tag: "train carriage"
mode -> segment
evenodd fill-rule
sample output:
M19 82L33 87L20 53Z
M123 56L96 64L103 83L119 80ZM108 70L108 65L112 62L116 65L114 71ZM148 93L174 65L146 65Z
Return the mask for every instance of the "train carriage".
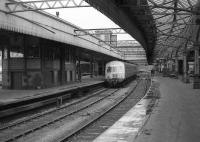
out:
M112 61L106 64L105 75L105 81L106 85L113 87L116 87L120 85L132 77L136 76L137 74L137 65L135 64L127 63L119 61Z

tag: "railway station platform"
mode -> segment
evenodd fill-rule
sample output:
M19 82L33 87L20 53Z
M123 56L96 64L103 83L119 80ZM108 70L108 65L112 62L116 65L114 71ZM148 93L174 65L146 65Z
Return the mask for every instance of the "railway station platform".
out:
M55 87L43 89L31 90L13 90L1 89L0 87L0 106L3 105L9 104L13 103L27 100L40 97L46 96L59 93L62 92L74 89L77 89L82 87L87 86L98 84L103 82L103 76L94 77L92 78L86 76L82 79L81 83L80 81L76 82L68 83L70 84Z
M147 104L152 104L144 98L113 125L93 141L94 142L149 142L199 142L200 136L200 99L200 89L193 89L192 84L184 84L181 80L165 77L157 76L153 78L153 80L157 87L157 92L159 96L154 106L150 112Z

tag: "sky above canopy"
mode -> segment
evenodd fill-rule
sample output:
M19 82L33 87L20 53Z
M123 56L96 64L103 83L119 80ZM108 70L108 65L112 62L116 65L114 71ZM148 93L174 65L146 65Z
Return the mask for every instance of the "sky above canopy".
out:
M101 13L95 9L91 7L86 7L88 8L73 8L57 9L45 10L45 11L50 13L54 15L56 15L56 11L60 12L59 13L59 17L67 21L84 29L90 29L107 28L118 28L119 26L117 25L108 18ZM126 34L118 34L118 40L134 40L130 35Z
M59 13L59 17L83 29L90 29L109 28L119 28L119 26L117 25L104 15L100 12L92 7L84 7L80 8L67 8L55 9L43 10L51 14L56 15L57 10ZM129 35L129 34L118 34L117 36L117 40L136 40ZM82 0L69 0L69 4L69 6L73 5L73 1L76 3L80 3ZM20 1L27 2L36 1L34 0L22 0ZM53 4L55 2L50 2L50 4ZM65 3L67 3L68 1L68 0L66 0ZM88 4L85 2L84 2L84 3ZM43 0L39 0L41 1Z

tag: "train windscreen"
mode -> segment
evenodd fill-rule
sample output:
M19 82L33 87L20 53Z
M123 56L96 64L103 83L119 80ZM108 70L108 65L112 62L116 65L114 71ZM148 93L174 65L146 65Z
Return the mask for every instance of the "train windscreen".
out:
M117 67L113 66L108 66L107 69L107 73L113 72L117 72Z

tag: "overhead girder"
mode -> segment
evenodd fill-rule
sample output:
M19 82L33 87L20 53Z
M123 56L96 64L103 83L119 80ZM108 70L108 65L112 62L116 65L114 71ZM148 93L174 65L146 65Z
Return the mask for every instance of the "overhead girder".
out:
M74 31L76 35L77 36L92 35L100 35L104 34L102 35L111 34L115 35L118 34L129 34L126 32L121 28L104 28L100 29L96 28L98 29L80 29L74 30ZM105 32L106 31L108 32Z
M193 15L199 15L200 11L194 8L197 3L198 0L184 0L186 1L180 0L160 0L162 1L154 0L148 0L150 6L155 20L158 32L158 38L155 50L156 50L155 53L165 53L165 52L170 46L174 46L175 48L171 48L173 49L170 54L172 55L173 52L176 51L176 48L180 51L179 47L180 48L183 42L188 41L193 42L193 41L188 33L184 34L183 31L187 31L187 27L196 25L196 23L192 23L190 20ZM165 43L165 47L161 48L159 43ZM162 15L158 13L163 13L163 15Z
M199 11L193 10L194 6L194 4L190 3L192 2L188 0L188 5L189 3L190 7L183 7L183 2L182 4L181 0L168 0L170 1L165 0L161 0L161 3L159 4L156 3L159 1L155 0L157 1L155 3L154 0L146 0L152 4L149 6L149 7L153 9L156 8L160 8L170 10L181 11L188 12L194 14L200 14L200 13ZM170 3L174 5L172 6L166 6L166 4L170 4ZM178 5L178 4L182 6L181 8L176 6ZM196 0L192 0L194 1Z
M166 15L164 16L174 15L174 12L166 12L168 13L164 12L154 12L151 14L156 15L162 15L160 16ZM178 13L175 15L192 15L192 13Z
M167 23L161 22L157 22L156 25L157 23L157 27L168 25L174 24L172 23L174 22L165 22ZM175 24L180 26L181 25L188 25L186 26L191 25L189 26L194 25L198 25L195 23L188 22L186 23L177 23Z
M70 8L87 7L91 7L90 5L83 0L80 0L79 2L75 0L35 0L31 1L14 1L7 3L6 4L9 10L9 13L21 12L30 11L34 11L50 9L55 9L66 8Z
M162 34L162 36L166 36L175 37L187 40L194 41L190 39L189 38L178 35L174 35L166 34Z
M194 14L200 14L200 12L195 10L192 10L193 7L190 8L192 9L183 8L179 8L172 6L164 6L164 5L174 2L174 0L171 1L167 3L160 4L152 3L152 0L146 0L151 3L153 4L151 5L146 4L138 5L123 5L119 7L131 7L137 9L138 7L146 9L145 8L155 9L156 8L168 10L174 10L178 12L182 11L183 12L188 12ZM163 14L167 14L165 13L163 12Z
M138 44L136 45L142 46L137 42L139 41L133 40L117 40L118 43L121 44L119 43L132 45ZM133 46L133 48L134 48L134 47ZM137 47L136 46L136 48L137 48Z

